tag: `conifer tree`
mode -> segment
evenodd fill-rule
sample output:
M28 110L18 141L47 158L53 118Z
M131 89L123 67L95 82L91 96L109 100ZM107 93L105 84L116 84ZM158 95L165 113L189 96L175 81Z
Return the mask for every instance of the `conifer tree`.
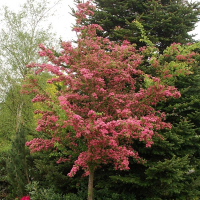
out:
M178 0L179 1L171 0L157 0L159 1L151 0L144 0L140 1L136 0L127 0L123 1L119 0L94 0L97 7L97 11L95 11L95 15L88 19L88 23L92 23L101 25L104 31L103 33L98 32L101 36L110 38L110 40L117 41L126 39L132 43L136 43L139 47L144 46L144 42L140 42L141 36L140 30L131 22L134 20L138 20L144 27L147 33L150 40L158 47L161 52L168 46L173 42L180 43L185 43L194 41L191 36L188 32L194 30L195 26L199 19L200 10L199 8L200 2L195 2L193 3L188 1ZM121 29L116 28L121 26Z
M7 171L8 181L10 184L10 191L12 191L8 197L8 198L13 199L17 196L20 198L26 194L25 191L25 187L29 182L29 178L27 164L26 159L27 153L25 147L25 141L26 143L25 135L27 134L23 128L22 128L17 131L17 132L15 136L15 139L13 140L11 149L8 154L7 165L6 167Z
M160 63L174 62L177 59L185 59L185 56L180 57L178 54L187 50L191 51L192 58L196 61L190 66L191 73L186 76L179 76L170 83L174 85L181 91L181 98L177 99L170 99L157 105L156 109L163 111L167 114L166 120L173 125L171 131L162 131L158 133L164 138L154 138L154 143L152 146L150 151L146 151L143 144L139 141L134 143L134 148L148 161L143 165L138 165L133 160L130 164L130 171L116 174L109 172L111 180L105 180L111 184L106 184L112 192L121 191L127 194L132 192L136 195L136 199L192 199L199 198L200 194L199 192L200 182L199 174L200 154L200 140L199 136L200 110L200 90L199 61L199 43L189 46L185 45L175 44L166 50ZM145 193L143 192L145 188Z
M7 154L6 154L5 150L1 150L0 159L0 199L4 199L7 195L8 191L7 188L8 190L8 183L6 179L7 174L6 171L6 158Z

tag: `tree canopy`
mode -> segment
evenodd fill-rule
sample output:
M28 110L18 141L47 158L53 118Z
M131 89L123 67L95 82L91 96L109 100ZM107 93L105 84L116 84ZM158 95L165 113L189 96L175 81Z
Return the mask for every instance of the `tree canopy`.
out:
M190 31L194 30L195 26L199 19L200 9L199 10L200 2L192 2L180 0L157 0L159 1L151 0L143 0L139 1L135 0L108 0L95 0L94 2L97 8L94 15L88 19L87 23L91 23L98 24L104 29L104 32L98 32L98 34L104 37L108 37L111 41L117 41L126 39L132 43L136 43L138 47L145 45L143 42L140 42L141 37L141 33L132 21L137 20L142 24L150 40L158 47L161 52L173 43L183 43L183 44L195 41L189 33Z

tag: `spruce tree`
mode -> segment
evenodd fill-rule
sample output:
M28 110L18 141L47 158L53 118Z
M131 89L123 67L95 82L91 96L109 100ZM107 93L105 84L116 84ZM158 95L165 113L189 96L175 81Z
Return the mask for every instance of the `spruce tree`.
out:
M29 183L29 178L27 164L26 158L27 154L25 144L26 141L25 136L27 134L23 128L22 128L17 131L17 132L14 140L13 140L11 149L8 154L7 165L6 167L7 171L8 181L10 184L10 191L11 191L8 197L8 198L13 199L17 196L20 198L26 194L25 190L25 186Z
M143 165L139 165L133 161L130 164L130 171L126 172L121 172L117 174L110 172L108 173L111 179L106 179L107 185L111 191L125 193L125 194L132 193L136 194L136 199L194 199L200 196L199 190L200 184L200 173L199 169L200 161L200 139L199 135L200 113L200 76L199 63L200 59L199 54L196 54L194 58L196 62L190 67L191 74L184 76L179 76L170 82L180 90L182 96L178 99L171 99L166 102L161 102L155 109L166 112L166 120L173 125L170 131L165 130L160 132L161 138L154 138L154 144L148 152L140 141L134 142L134 149L137 149L140 155L148 161ZM180 45L176 45L169 48L161 59L163 63L172 62L176 60L177 56L175 52L181 53L189 47L186 46L182 49ZM199 52L199 44L193 44L191 51L197 53ZM172 49L176 47L178 51Z
M132 43L136 43L139 47L144 45L144 43L139 41L141 38L141 33L132 21L137 19L144 27L149 38L159 49L161 52L169 45L174 42L178 43L182 43L193 42L192 36L188 32L192 31L199 19L200 9L199 10L200 2L193 3L188 1L178 0L179 1L171 0L157 0L159 1L151 0L140 0L142 1L134 0L108 0L94 0L97 7L97 11L95 11L95 15L88 19L88 23L92 23L101 25L104 30L104 34L98 33L104 37L108 37L110 40L117 41L126 39ZM121 29L116 28L121 26Z
M6 161L7 151L6 153L4 149L1 149L0 158L0 199L2 199L2 200L7 196L8 192L8 183L6 179L7 174L6 171Z

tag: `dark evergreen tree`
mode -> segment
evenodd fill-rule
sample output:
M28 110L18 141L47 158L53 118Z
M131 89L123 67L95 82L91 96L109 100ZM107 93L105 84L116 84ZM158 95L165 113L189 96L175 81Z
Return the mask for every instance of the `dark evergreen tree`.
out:
M134 161L130 161L130 170L126 172L120 172L116 174L108 170L106 180L106 185L111 191L115 192L126 193L124 194L134 193L137 199L194 199L200 197L200 173L199 169L200 163L200 130L199 126L200 122L200 72L199 65L200 57L197 53L193 58L196 62L190 67L191 74L184 76L179 76L170 82L180 90L182 96L178 99L171 99L166 102L162 102L155 108L166 113L166 120L172 124L172 129L159 132L161 137L154 137L154 144L149 151L145 148L144 144L138 141L134 142L134 148L140 153L138 154L148 161L144 164L139 164ZM160 64L164 64L176 61L178 53L184 51L178 44L173 47L170 47L161 58ZM192 51L198 53L199 51L199 44L194 44ZM102 188L102 181L98 188ZM184 49L188 49L186 45Z
M12 145L11 149L8 154L6 169L7 169L7 173L8 181L10 185L10 192L8 197L7 198L13 199L17 196L20 198L26 194L25 190L25 186L29 183L29 179L27 163L26 158L28 154L27 150L25 146L26 139L25 138L26 134L27 134L24 128L22 128L18 130L12 143Z
M0 199L4 200L6 197L8 193L8 185L9 185L6 178L7 174L6 169L6 162L7 152L5 150L1 150L0 157Z
M174 42L178 43L182 43L193 42L192 36L187 33L192 31L199 19L200 9L200 2L193 3L189 1L177 0L139 0L141 1L135 0L94 0L97 7L95 14L92 18L88 19L88 23L92 23L101 25L105 32L100 36L107 37L113 41L117 41L126 39L132 43L136 43L139 47L144 45L144 43L139 41L141 38L141 33L132 21L137 19L144 27L149 38L160 50L161 52L169 45ZM121 26L121 29L116 28ZM80 0L76 1L80 3Z

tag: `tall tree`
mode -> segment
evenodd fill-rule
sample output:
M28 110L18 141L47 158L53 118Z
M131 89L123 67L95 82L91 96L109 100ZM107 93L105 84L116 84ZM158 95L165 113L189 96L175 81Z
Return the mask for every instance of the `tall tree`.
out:
M26 160L27 154L27 150L25 147L26 138L24 137L28 134L27 133L23 133L26 129L22 128L15 134L15 138L13 140L11 148L8 154L7 165L7 175L8 181L10 184L10 193L7 197L7 199L13 199L17 196L20 198L24 196L26 194L25 187L29 182L29 177L28 168Z
M172 124L172 129L159 131L162 138L153 138L154 143L150 150L144 148L144 144L139 141L134 141L133 148L137 150L142 157L148 161L144 164L138 165L134 160L130 160L130 170L126 172L122 171L116 173L109 168L104 167L104 173L108 175L104 177L104 181L101 180L102 173L100 171L96 172L97 179L95 180L99 183L96 189L101 190L106 187L110 193L118 193L122 195L121 198L130 199L134 199L130 196L134 194L136 199L192 199L199 198L199 188L200 184L199 179L199 155L200 151L199 134L199 122L200 118L199 105L200 99L199 92L200 88L199 65L199 43L193 43L195 44L186 45L174 44L167 48L162 55L160 54L158 58L154 60L152 64L149 68L157 68L158 74L162 81L166 82L171 85L175 85L181 92L181 98L177 99L169 99L165 102L159 103L154 109L166 112L166 120ZM181 71L179 66L184 66L183 69L190 69L188 75L179 74ZM164 74L160 73L164 69Z
M192 2L180 0L157 0L159 1L151 0L140 0L142 1L134 0L127 0L123 1L119 0L95 0L94 3L96 4L97 8L94 15L88 19L88 23L92 23L101 25L104 30L104 33L98 32L98 34L104 37L108 37L111 41L117 41L126 39L132 43L136 43L139 47L144 45L144 43L140 41L141 37L141 33L132 21L137 20L143 25L151 41L158 47L161 52L168 46L173 42L180 43L185 43L194 41L189 33L190 31L194 30L195 26L199 19L200 9L200 2ZM80 0L76 1L80 3ZM119 26L122 29L118 29Z
M167 120L174 125L170 132L163 132L159 133L165 138L162 140L154 139L154 144L151 151L143 151L143 145L139 143L134 143L139 152L143 152L141 155L148 160L147 165L138 167L133 161L130 166L131 170L126 174L120 173L116 176L109 175L115 180L111 183L116 186L112 188L114 192L119 190L128 192L135 191L137 198L148 199L163 199L167 198L172 199L179 199L199 197L198 186L199 188L199 168L198 170L199 157L199 70L197 66L199 61L199 56L195 55L195 61L190 66L192 74L176 78L170 84L175 85L181 92L182 97L177 100L171 100L161 104L161 105L155 109L160 109L168 113ZM94 16L89 18L88 23L93 23L100 24L106 31L102 33L98 32L98 34L109 38L114 41L126 39L132 43L136 43L140 47L144 45L141 35L141 30L131 21L137 19L142 23L145 28L147 35L159 49L161 54L165 48L175 42L186 44L193 41L191 36L187 33L195 28L195 24L199 19L199 2L194 3L187 1L136 1L132 0L122 1L112 1L96 0L97 10ZM162 66L170 63L174 75L176 76L179 69L175 70L176 64L173 62L178 59L185 60L186 58L183 52L188 49L186 45L183 49L179 44L174 44L164 54L164 59L160 57L160 61L156 65ZM140 66L144 71L151 75L155 75L155 70L151 67L145 67L149 64L148 60L145 65ZM199 43L195 46L191 47L191 58L194 52L199 52ZM191 169L195 170L190 175L188 173ZM146 196L143 192L145 186ZM117 185L113 184L118 181ZM147 55L147 59L151 56ZM168 75L166 70L166 77ZM122 27L121 30L118 26ZM177 54L183 54L182 56Z
M10 110L18 108L18 110L23 109L26 103L22 99L24 98L19 89L22 81L28 72L26 65L34 60L38 61L42 59L35 53L38 49L38 45L41 43L45 43L46 45L50 45L53 41L53 35L49 26L45 30L42 26L42 24L49 15L49 11L50 9L46 0L38 2L34 0L28 0L21 8L21 10L17 13L11 11L5 6L2 12L3 19L1 19L2 24L2 28L0 36L0 54L1 68L0 83L1 105L2 109L6 109ZM0 123L2 128L0 132L4 131L8 128L12 128L12 130L16 130L17 124L15 123L9 127L4 123ZM7 119L3 118L8 121L14 117L16 122L19 115L11 112L12 113Z
M0 31L0 67L1 71L0 78L0 103L1 101L0 110L0 137L4 142L2 147L8 146L11 148L13 141L16 137L19 141L19 132L21 135L21 139L27 137L27 131L21 131L22 126L27 130L29 130L29 133L34 132L35 126L33 115L33 107L31 101L31 96L26 96L20 92L23 80L28 73L33 73L25 67L27 64L36 60L40 63L41 59L36 53L38 50L38 45L41 43L48 45L52 44L54 40L54 35L51 31L51 26L49 25L44 28L43 23L51 14L51 8L46 0L39 1L33 0L27 0L27 2L21 6L21 10L17 12L14 12L5 7L1 11L1 25L2 29ZM17 157L19 151L25 148L24 141L16 143L15 150L10 158L14 159L15 152ZM16 170L16 173L12 173L10 174L20 176L19 170ZM18 167L16 162L13 160L14 167ZM16 181L16 176L12 178ZM60 1L57 1L56 5ZM10 177L9 181L11 181Z
M58 162L66 162L72 155L77 157L69 176L74 176L81 166L85 173L85 175L89 175L88 188L88 199L92 200L92 193L94 173L99 166L110 163L114 164L115 169L128 170L128 158L132 157L138 162L143 162L133 148L136 140L146 143L146 147L150 147L152 143L152 138L156 131L166 128L170 128L169 124L162 121L164 114L155 110L154 106L161 100L165 100L170 97L177 97L180 95L173 86L169 86L162 80L157 77L149 76L142 71L137 67L142 63L143 55L152 48L143 48L137 50L127 41L123 41L121 45L113 42L106 38L97 37L96 30L103 31L101 27L95 24L86 26L82 26L81 22L86 19L86 15L94 14L91 10L92 6L88 3L78 4L78 10L75 14L77 17L77 26L73 29L78 32L79 37L77 41L77 47L73 47L70 42L62 42L63 51L56 57L53 51L41 45L41 50L40 55L47 57L52 64L30 64L29 67L38 67L36 74L47 71L57 76L48 81L49 85L55 83L60 86L60 90L53 96L40 90L37 86L37 81L33 77L28 80L27 87L36 94L33 102L40 102L46 105L48 109L42 110L37 110L36 113L41 114L41 118L38 122L37 131L43 132L49 134L52 139L46 140L42 138L26 142L32 151L36 151L45 150L57 147L58 144L66 146L65 154L69 156L58 159ZM136 88L138 75L143 75L145 83L143 88ZM153 55L150 64L157 68L156 59ZM178 63L179 70L185 71L185 66ZM171 67L172 62L157 69ZM156 53L153 49L152 55Z

